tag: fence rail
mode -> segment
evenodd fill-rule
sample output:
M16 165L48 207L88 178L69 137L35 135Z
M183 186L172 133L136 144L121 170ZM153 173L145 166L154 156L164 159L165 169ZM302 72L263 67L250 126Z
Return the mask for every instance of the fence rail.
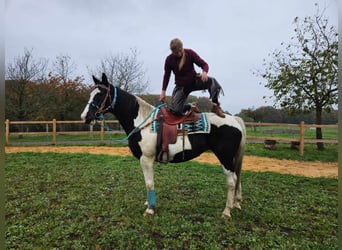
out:
M29 135L33 136L36 135L48 135L52 136L51 145L57 145L57 135L96 135L100 134L100 141L104 142L106 133L117 134L123 134L124 132L121 128L117 120L106 120L106 125L114 124L119 128L114 131L105 131L104 121L101 121L99 130L94 131L93 125L89 127L89 131L82 130L72 131L57 129L58 125L70 125L74 124L83 125L84 121L58 121L55 119L48 121L11 121L7 119L5 122L5 137L6 145L10 145L10 135L16 135L20 136ZM247 140L252 141L275 141L295 143L297 144L300 156L304 154L304 143L315 143L319 142L326 143L338 143L338 139L323 139L305 138L304 133L306 129L325 128L337 129L338 125L327 125L305 124L303 121L299 124L271 123L245 122L247 128L251 128L255 130L262 127L283 127L298 128L298 130L282 129L264 130L264 136L259 136L247 135ZM42 125L46 127L45 131L39 131L33 132L21 130L17 132L11 130L11 125L13 126ZM280 134L278 133L291 134L293 138L281 137L274 137L273 134Z

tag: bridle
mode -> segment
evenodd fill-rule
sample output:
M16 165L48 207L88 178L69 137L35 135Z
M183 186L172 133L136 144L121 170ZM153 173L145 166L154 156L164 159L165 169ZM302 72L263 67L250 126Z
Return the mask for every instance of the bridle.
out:
M117 99L117 87L113 86L114 90L114 95L112 99L111 97L110 86L108 87L102 84L96 84L94 88L101 88L107 90L106 95L100 106L100 107L92 102L88 104L98 110L95 113L95 117L100 120L105 120L104 115L104 113L111 109L114 111L114 109ZM126 141L135 133L140 130L145 128L155 121L157 121L155 117L157 112L158 112L161 107L167 105L164 103L162 103L158 105L158 106L151 110L151 111L139 125L133 128L131 132L123 139L119 140L114 140L120 142ZM150 122L146 123L146 122L152 115L153 119ZM105 107L108 97L109 99L109 106ZM108 130L110 130L106 124L104 124L105 128Z
M95 112L95 116L97 119L101 119L105 118L103 116L107 111L111 109L114 110L114 107L116 103L117 95L117 89L114 85L114 94L113 98L112 100L111 96L110 86L108 87L102 84L97 84L96 83L95 88L100 88L107 90L106 95L100 106L97 105L92 102L89 105L97 109L97 111ZM109 106L105 107L107 100L109 97Z

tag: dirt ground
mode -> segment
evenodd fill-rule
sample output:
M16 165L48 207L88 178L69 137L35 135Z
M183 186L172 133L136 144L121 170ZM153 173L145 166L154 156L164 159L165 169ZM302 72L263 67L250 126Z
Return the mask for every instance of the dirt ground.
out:
M326 163L315 161L317 162L308 162L285 160L280 160L263 157L249 156L245 156L243 163L243 170L246 170L262 172L275 172L315 178L316 177L327 177L336 178L338 175L338 166L337 162ZM5 153L26 152L46 152L69 153L86 153L97 154L120 155L132 155L128 147L116 147L94 146L72 146L60 147L53 146L31 147L14 147L5 147ZM218 165L219 163L216 157L211 153L204 153L193 160L203 163L208 163Z

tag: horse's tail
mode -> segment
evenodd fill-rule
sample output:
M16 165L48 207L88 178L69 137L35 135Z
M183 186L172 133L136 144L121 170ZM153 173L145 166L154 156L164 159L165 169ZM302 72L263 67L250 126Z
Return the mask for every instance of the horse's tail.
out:
M246 140L246 128L243 120L242 119L242 118L236 116L235 118L241 127L241 131L242 135L239 147L236 153L234 158L234 162L235 172L237 176L237 185L239 185L240 181L240 175L242 167L242 163L245 150Z

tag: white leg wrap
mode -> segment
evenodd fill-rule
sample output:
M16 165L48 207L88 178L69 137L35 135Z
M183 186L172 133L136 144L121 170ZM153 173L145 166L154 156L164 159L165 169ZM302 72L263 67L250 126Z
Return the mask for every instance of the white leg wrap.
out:
M153 166L154 158L148 157L147 157L143 155L140 159L140 163L143 171L147 193L147 200L145 203L146 206L147 204L147 208L144 213L144 216L151 215L153 215L156 204L156 200L154 188L154 177Z

